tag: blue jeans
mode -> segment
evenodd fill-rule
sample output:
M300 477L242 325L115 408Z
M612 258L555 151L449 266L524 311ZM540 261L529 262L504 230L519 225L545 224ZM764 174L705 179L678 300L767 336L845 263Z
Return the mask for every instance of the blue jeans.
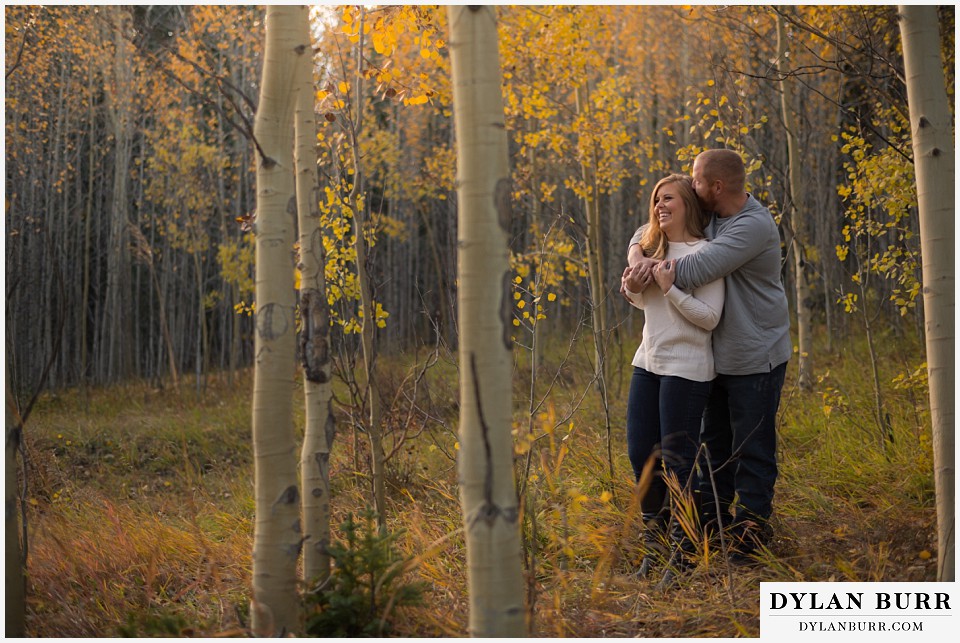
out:
M676 476L681 485L687 485L697 454L703 412L712 382L698 382L674 376L657 375L639 367L635 367L630 386L627 407L627 449L635 477L638 481L645 465L651 457L657 458L654 471L659 473L663 469ZM641 500L641 511L645 514L655 514L665 510L666 486L660 474L654 476L651 486ZM696 487L696 480L690 485Z
M732 522L738 524L751 521L764 528L771 515L774 486L778 475L777 458L776 417L786 370L786 362L765 373L742 375L717 375L706 407L701 440L706 447L714 484L711 484L710 471L705 467L701 467L699 484L701 516L705 526L720 518L723 526L731 525L731 511L735 516Z

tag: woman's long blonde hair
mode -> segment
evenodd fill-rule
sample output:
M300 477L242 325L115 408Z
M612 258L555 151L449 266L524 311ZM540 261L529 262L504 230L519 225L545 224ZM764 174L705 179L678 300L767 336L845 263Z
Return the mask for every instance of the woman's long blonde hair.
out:
M703 239L705 229L709 221L709 217L702 209L694 191L691 177L681 174L671 174L661 179L655 186L651 194L649 208L649 221L639 243L645 256L661 260L665 257L668 245L668 239L660 226L656 211L656 198L660 189L664 185L674 183L678 184L680 197L686 208L686 215L685 220L687 232L692 236Z

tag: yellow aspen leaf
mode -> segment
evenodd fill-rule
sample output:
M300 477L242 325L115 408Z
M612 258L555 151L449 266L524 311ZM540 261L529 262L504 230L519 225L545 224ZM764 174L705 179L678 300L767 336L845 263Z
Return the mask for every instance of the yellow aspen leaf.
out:
M349 85L344 81L340 81L338 88L341 93L348 93L349 89Z

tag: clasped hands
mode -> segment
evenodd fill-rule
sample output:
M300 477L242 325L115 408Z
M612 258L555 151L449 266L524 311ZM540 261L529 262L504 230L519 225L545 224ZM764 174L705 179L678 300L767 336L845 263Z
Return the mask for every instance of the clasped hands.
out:
M657 260L643 257L635 265L626 267L622 275L620 292L626 297L626 292L639 293L643 292L651 283L655 281L663 293L667 293L674 284L676 273L676 260Z

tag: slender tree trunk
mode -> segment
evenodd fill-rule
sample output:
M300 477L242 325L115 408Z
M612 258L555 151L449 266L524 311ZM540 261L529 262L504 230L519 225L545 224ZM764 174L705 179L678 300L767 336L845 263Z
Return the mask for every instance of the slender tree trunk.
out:
M5 637L24 637L26 608L25 603L25 581L22 556L21 539L21 515L19 503L17 453L22 436L19 415L15 409L10 387L9 371L5 383L6 406L5 483Z
M159 323L161 328L162 342L165 346L168 365L174 388L179 392L179 374L174 349L172 337L170 332L165 303L165 297L157 273L153 249L138 227L131 225L131 233L138 255L142 262L146 264L151 282L154 288L157 299Z
M481 637L525 635L518 501L514 484L511 427L511 357L512 305L507 243L510 223L510 176L503 108L495 10L491 7L448 7L458 166L458 251L460 350L460 495L466 531L471 636Z
M580 151L582 177L589 195L584 201L587 224L586 242L594 341L595 345L595 370L598 388L605 388L607 370L605 356L606 334L606 311L605 282L601 252L602 247L599 204L599 193L597 189L596 170L595 142L591 141L588 146L584 146L581 135ZM576 88L577 111L581 116L589 112L589 98L585 88L582 84Z
M917 185L921 237L925 330L934 452L935 481L938 524L938 581L955 581L955 377L954 366L955 344L955 160L950 105L946 91L940 52L940 35L936 6L901 5L899 9Z
M109 7L108 15L112 21L112 34L115 51L112 65L109 70L106 91L110 127L114 137L114 166L107 257L107 284L99 363L101 378L111 381L128 376L132 370L130 343L131 328L129 310L131 299L131 265L128 248L129 244L128 187L133 128L133 74L130 61L132 54L124 33L130 26L130 15L124 7Z
M87 190L84 214L83 256L82 279L80 306L80 329L79 333L80 351L80 383L83 396L86 401L89 380L88 365L88 342L89 295L91 282L90 273L90 262L92 246L91 241L91 226L93 218L94 181L96 164L94 163L96 146L94 134L94 122L92 100L88 108L89 130L88 173ZM91 89L93 85L92 67L88 84Z
M295 367L295 296L291 255L294 238L296 199L294 185L292 142L294 98L292 81L297 59L297 48L301 46L299 24L307 19L306 8L280 5L267 7L263 77L254 131L260 154L257 170L256 277L255 369L252 408L256 515L254 537L252 626L257 635L270 636L301 632L297 576L297 564L301 546L300 509L296 451L292 415L292 401Z
M794 278L796 302L799 355L799 385L804 390L810 390L813 385L813 351L812 314L813 298L805 267L805 246L810 240L806 221L808 214L803 206L801 179L802 174L797 133L798 125L793 109L794 86L789 65L789 49L787 45L786 30L783 17L777 13L778 70L781 78L781 109L787 137L788 169L791 208L789 220L792 225L792 251L794 262Z
M324 274L325 256L318 203L318 188L316 143L317 129L314 111L313 58L308 21L304 18L300 24L299 41L307 45L299 54L296 81L295 153L297 206L299 231L301 285L300 290L301 332L299 340L304 377L305 405L305 433L301 455L302 505L304 543L303 576L305 582L324 581L330 574L330 559L327 548L330 540L330 496L329 459L335 431L335 423L331 405L332 399L330 325Z
M372 285L367 266L367 243L364 233L368 203L365 198L359 139L363 124L363 75L358 72L355 87L355 99L356 119L352 127L352 141L351 148L354 164L353 186L349 200L354 216L354 247L356 254L357 276L361 299L361 341L367 402L369 406L369 424L367 431L371 446L371 464L374 500L379 526L383 530L386 521L385 460L380 393L376 384L376 348L375 343L376 321L376 310L372 292ZM363 24L366 14L362 10L360 20L360 39L357 46L357 69L362 66L364 42Z

